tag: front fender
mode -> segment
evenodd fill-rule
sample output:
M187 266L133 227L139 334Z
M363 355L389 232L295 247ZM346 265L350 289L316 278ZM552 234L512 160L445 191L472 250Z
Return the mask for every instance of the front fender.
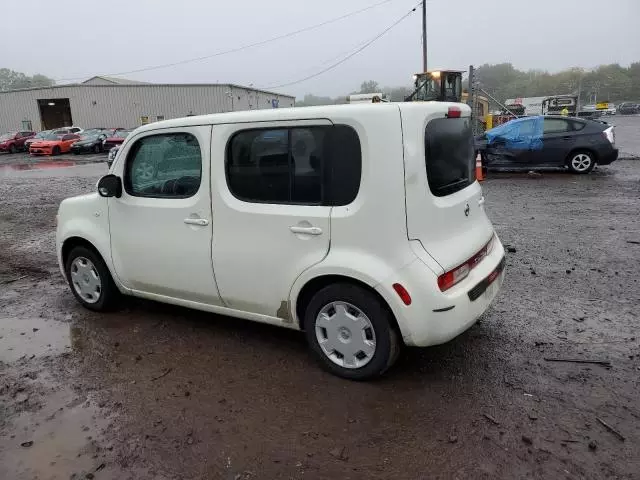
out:
M112 262L110 244L110 234L108 212L108 203L106 198L101 197L96 193L65 199L59 207L56 237L56 250L61 271L65 276L62 254L63 245L68 240L75 237L85 240L91 243L102 257L112 276L117 282Z

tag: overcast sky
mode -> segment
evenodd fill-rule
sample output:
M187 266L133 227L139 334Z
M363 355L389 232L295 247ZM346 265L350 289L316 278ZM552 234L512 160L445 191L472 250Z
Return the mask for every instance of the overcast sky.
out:
M381 0L224 0L82 0L30 0L25 4L13 1L3 7L5 21L0 32L0 66L30 74L39 73L58 79L117 73L206 55L259 41L324 21L376 3ZM429 66L465 69L471 64L510 62L520 69L534 68L554 71L573 66L589 68L605 63L627 64L640 60L640 0L427 0ZM326 68L384 30L416 5L418 0L393 0L371 10L312 31L239 52L169 68L124 75L128 78L158 83L235 83L265 88L297 80ZM335 96L344 95L357 88L363 80L373 79L384 85L410 85L413 72L421 71L421 12L418 8L414 13L366 49L343 64L313 79L277 90L301 97L306 93Z

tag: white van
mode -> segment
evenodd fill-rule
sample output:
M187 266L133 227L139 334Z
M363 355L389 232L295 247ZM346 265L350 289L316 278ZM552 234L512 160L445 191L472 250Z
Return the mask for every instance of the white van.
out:
M158 122L137 128L125 141L108 174L99 181L96 193L66 199L60 204L57 227L57 251L61 269L78 301L88 309L99 311L117 307L120 293L305 331L311 349L326 369L345 378L362 379L380 375L392 365L402 345L427 346L446 342L472 326L496 296L503 279L504 251L484 210L481 188L474 176L474 151L469 107L458 103L419 102L330 106L239 112L191 117Z

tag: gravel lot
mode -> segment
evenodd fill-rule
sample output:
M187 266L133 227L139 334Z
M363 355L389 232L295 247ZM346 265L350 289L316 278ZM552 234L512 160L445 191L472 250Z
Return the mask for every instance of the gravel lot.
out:
M301 333L144 301L130 300L121 312L106 315L86 312L76 303L60 275L54 255L54 223L58 203L63 197L92 191L107 165L86 157L87 164L69 168L28 170L11 168L23 161L4 155L0 161L0 277L0 479L257 479L290 478L569 479L640 478L640 406L638 402L640 341L637 325L640 300L640 160L622 160L582 177L557 172L533 177L523 174L494 174L484 184L486 207L503 242L516 248L507 258L507 277L498 300L477 325L450 343L432 349L405 349L396 367L381 381L352 383L324 374L310 359ZM554 357L610 361L611 365L547 362Z

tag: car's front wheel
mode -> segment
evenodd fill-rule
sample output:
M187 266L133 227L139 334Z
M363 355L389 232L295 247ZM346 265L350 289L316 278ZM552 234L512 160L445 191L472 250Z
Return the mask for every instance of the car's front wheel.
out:
M54 146L52 150L52 155L55 156L59 155L61 152L61 150L59 146Z
M584 151L578 151L571 154L569 158L568 165L569 169L574 173L581 174L585 174L590 172L595 166L595 161L593 156L590 152Z
M9 150L11 154L15 154L17 152L17 148L16 148L15 144L13 144L11 145Z
M338 283L323 288L312 297L305 310L304 326L307 339L312 351L324 368L337 376L354 380L365 380L382 375L396 361L401 345L395 323L389 310L375 294L361 287L347 283Z
M100 256L92 250L83 246L77 246L72 249L67 258L65 265L65 270L68 282L75 297L85 308L96 311L103 311L110 310L116 307L120 298L120 293L116 286L106 265Z

